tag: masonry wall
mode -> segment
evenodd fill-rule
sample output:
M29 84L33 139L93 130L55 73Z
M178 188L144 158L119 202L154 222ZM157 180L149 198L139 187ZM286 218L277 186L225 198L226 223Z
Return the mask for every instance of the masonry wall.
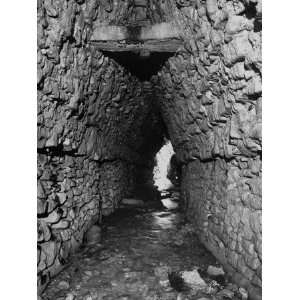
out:
M111 11L107 3L91 0L87 1L42 0L38 2L38 63L37 76L38 98L37 105L38 131L37 135L38 143L38 198L37 202L38 224L38 243L37 247L38 267L38 285L40 292L53 276L63 268L70 254L77 249L82 242L84 234L91 225L101 220L103 211L106 214L113 212L118 206L120 200L135 188L136 170L142 164L151 164L151 152L159 147L161 130L152 100L143 90L143 85L137 78L132 76L114 61L92 47L88 43L95 19L109 19ZM145 152L145 129L152 131L154 142L152 146Z
M38 154L38 202L37 206L38 220L37 228L38 230L38 245L37 249L38 267L38 285L41 290L47 284L48 280L59 272L66 263L69 255L78 248L82 241L84 232L93 224L97 222L100 215L99 174L97 163L83 157L76 157L68 155L59 156Z
M206 245L221 262L237 283L247 288L252 299L261 299L261 3L257 1L224 1L209 0L205 1L179 1L173 11L185 42L186 53L179 53L170 59L153 80L162 113L178 160L182 166L182 199L188 215L195 224L202 242Z
M214 253L236 281L247 288L253 299L260 299L261 285L261 10L261 2L254 0L227 1L223 0L191 1L176 1L168 0L154 3L157 8L151 22L163 20L171 21L181 30L185 50L174 55L150 82L142 82L130 74L114 61L89 45L88 41L95 22L110 24L115 21L120 24L126 23L128 1L117 2L90 0L83 1L39 0L38 5L38 172L38 285L41 291L47 283L64 265L70 253L78 248L87 229L103 217L116 209L121 198L132 194L140 177L147 183L153 166L153 157L162 144L165 131L161 116L167 128L178 161L182 166L182 196L187 213L195 224L202 242Z

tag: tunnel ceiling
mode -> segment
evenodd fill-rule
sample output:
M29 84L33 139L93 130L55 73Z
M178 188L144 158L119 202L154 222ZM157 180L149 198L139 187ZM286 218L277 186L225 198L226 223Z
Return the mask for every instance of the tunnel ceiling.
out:
M121 3L124 4L120 6L121 1L108 1L107 3L109 10L115 17L107 21L96 21L93 27L93 32L89 41L91 45L126 68L132 74L136 76L141 80L149 80L151 76L157 73L170 56L182 49L183 44L178 31L172 22L167 22L167 18L162 5L166 1L140 0L134 0Z
M107 13L111 13L114 17L106 19L109 25L117 25L146 26L151 24L160 23L166 21L166 18L163 12L163 3L166 1L152 0L133 0L119 1L107 0L104 1L105 9Z

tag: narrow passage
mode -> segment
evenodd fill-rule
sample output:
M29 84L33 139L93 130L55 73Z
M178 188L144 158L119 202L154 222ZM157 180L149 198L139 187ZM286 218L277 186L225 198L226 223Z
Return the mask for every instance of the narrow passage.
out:
M214 274L213 265L217 271L221 269L212 255L200 244L196 235L191 226L185 219L178 206L179 192L162 192L162 200L163 206L143 207L123 207L105 219L103 223L103 230L101 240L94 243L83 246L81 250L71 257L69 265L52 281L42 296L42 300L114 300L118 299L139 300L143 299L148 300L227 299L244 299L242 294L243 290L228 282L226 275ZM182 278L190 279L191 286L186 282ZM213 270L208 274L208 268Z

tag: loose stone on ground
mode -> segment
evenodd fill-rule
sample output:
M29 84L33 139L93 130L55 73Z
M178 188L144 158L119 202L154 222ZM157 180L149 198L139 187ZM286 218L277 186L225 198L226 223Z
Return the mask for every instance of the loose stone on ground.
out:
M43 300L114 300L118 299L139 300L192 300L207 299L211 300L246 299L244 290L228 286L226 287L219 284L213 279L215 275L226 276L222 268L218 267L215 259L199 242L196 234L190 224L186 223L182 214L178 209L160 210L147 207L140 209L122 209L105 220L105 230L100 230L98 226L93 226L87 238L90 242L101 231L101 242L86 244L85 248L73 255L69 266L52 281L43 295ZM176 243L180 238L184 243Z

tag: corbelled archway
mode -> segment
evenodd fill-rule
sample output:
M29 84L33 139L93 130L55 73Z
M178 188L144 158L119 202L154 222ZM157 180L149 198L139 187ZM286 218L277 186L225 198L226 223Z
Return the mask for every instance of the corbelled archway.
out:
M238 283L247 288L253 299L260 299L261 287L261 43L261 1L238 1L206 0L177 1L173 0L106 1L86 0L79 1L39 0L38 5L38 257L38 284L41 291L49 280L62 269L70 254L78 248L87 229L118 208L121 199L132 193L138 183L152 176L155 155L162 145L165 137L169 137L182 169L181 192L187 214L198 230L200 239Z

